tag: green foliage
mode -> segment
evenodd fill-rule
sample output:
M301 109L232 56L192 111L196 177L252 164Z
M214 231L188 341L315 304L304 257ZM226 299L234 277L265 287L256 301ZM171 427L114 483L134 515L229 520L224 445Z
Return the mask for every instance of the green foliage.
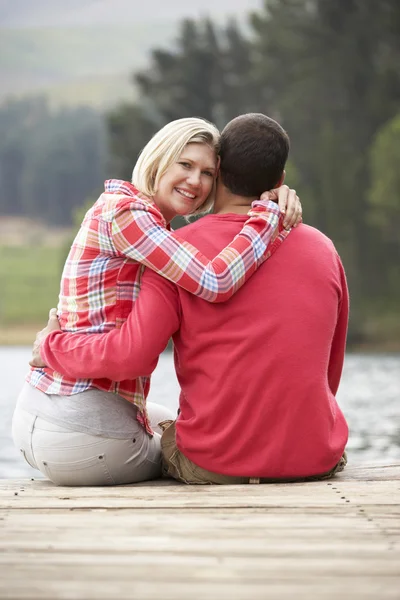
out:
M369 203L368 221L372 226L377 242L374 254L375 275L374 280L375 288L369 296L374 303L381 302L381 298L385 297L385 303L388 308L392 304L392 312L398 311L398 299L400 295L400 238L399 234L400 222L400 115L398 115L382 127L376 135L370 150L371 184L367 198Z
M371 208L370 214L372 223L377 227L385 238L394 242L399 240L400 220L400 113L395 118L383 126L377 133L370 150L371 172L371 186L368 197Z
M0 325L17 325L46 322L49 308L57 304L61 271L61 249L38 246L0 247L0 288L2 292L0 298Z
M83 203L86 198L102 188L105 172L106 150L106 135L102 117L91 109L66 109L56 112L50 111L44 99L39 98L29 101L9 102L0 108L0 213L8 215L22 215L44 220L50 223L64 226L71 223L72 211Z

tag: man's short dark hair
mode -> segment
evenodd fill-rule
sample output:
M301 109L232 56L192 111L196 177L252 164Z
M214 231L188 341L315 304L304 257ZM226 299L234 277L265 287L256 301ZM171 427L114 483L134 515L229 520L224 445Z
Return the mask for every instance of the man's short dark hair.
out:
M282 175L289 152L289 137L283 128L274 120L260 113L249 113L237 117L228 123L222 132L220 153L221 159L220 172L223 183L232 193L247 197L259 197L263 192L273 188L279 181Z

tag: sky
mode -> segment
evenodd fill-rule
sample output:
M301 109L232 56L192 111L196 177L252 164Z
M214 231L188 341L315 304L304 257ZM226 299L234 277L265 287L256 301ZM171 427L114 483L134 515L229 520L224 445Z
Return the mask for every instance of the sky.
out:
M186 17L197 17L209 14L215 17L224 15L245 13L260 8L263 4L262 0L114 0L0 0L0 27L7 27L17 28L22 27L95 25L120 22L147 21L156 19L163 20L177 20Z

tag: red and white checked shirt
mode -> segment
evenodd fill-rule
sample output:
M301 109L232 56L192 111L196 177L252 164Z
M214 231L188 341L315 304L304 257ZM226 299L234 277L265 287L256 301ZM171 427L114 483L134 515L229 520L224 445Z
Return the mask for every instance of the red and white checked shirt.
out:
M284 240L288 233L279 224L279 206L271 201L255 201L249 213L249 218L239 234L212 262L190 244L168 229L165 220L156 205L143 195L130 183L118 180L107 180L105 184L105 191L87 213L69 252L62 275L58 309L59 320L62 330L70 332L102 333L122 326L139 294L141 276L146 266L190 292L210 302L222 302L229 299ZM150 384L149 376L117 382L106 379L71 379L49 368L35 369L28 374L27 382L47 394L71 395L93 388L118 394L137 406L139 419L148 432L152 433L145 406Z

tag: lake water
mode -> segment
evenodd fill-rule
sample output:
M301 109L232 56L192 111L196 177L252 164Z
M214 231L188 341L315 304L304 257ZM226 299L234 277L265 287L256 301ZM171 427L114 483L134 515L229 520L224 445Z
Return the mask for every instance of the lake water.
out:
M350 437L348 447L349 463L353 465L367 463L381 463L400 462L400 355L369 355L347 354L344 371L338 395L338 400L350 425ZM31 352L30 348L20 347L0 348L0 365L2 382L0 396L0 408L2 417L0 425L0 478L39 477L40 473L27 466L13 445L11 438L11 421L15 400L25 376ZM175 411L177 407L179 388L174 371L172 353L164 353L160 358L159 364L153 376L149 400L163 404Z

